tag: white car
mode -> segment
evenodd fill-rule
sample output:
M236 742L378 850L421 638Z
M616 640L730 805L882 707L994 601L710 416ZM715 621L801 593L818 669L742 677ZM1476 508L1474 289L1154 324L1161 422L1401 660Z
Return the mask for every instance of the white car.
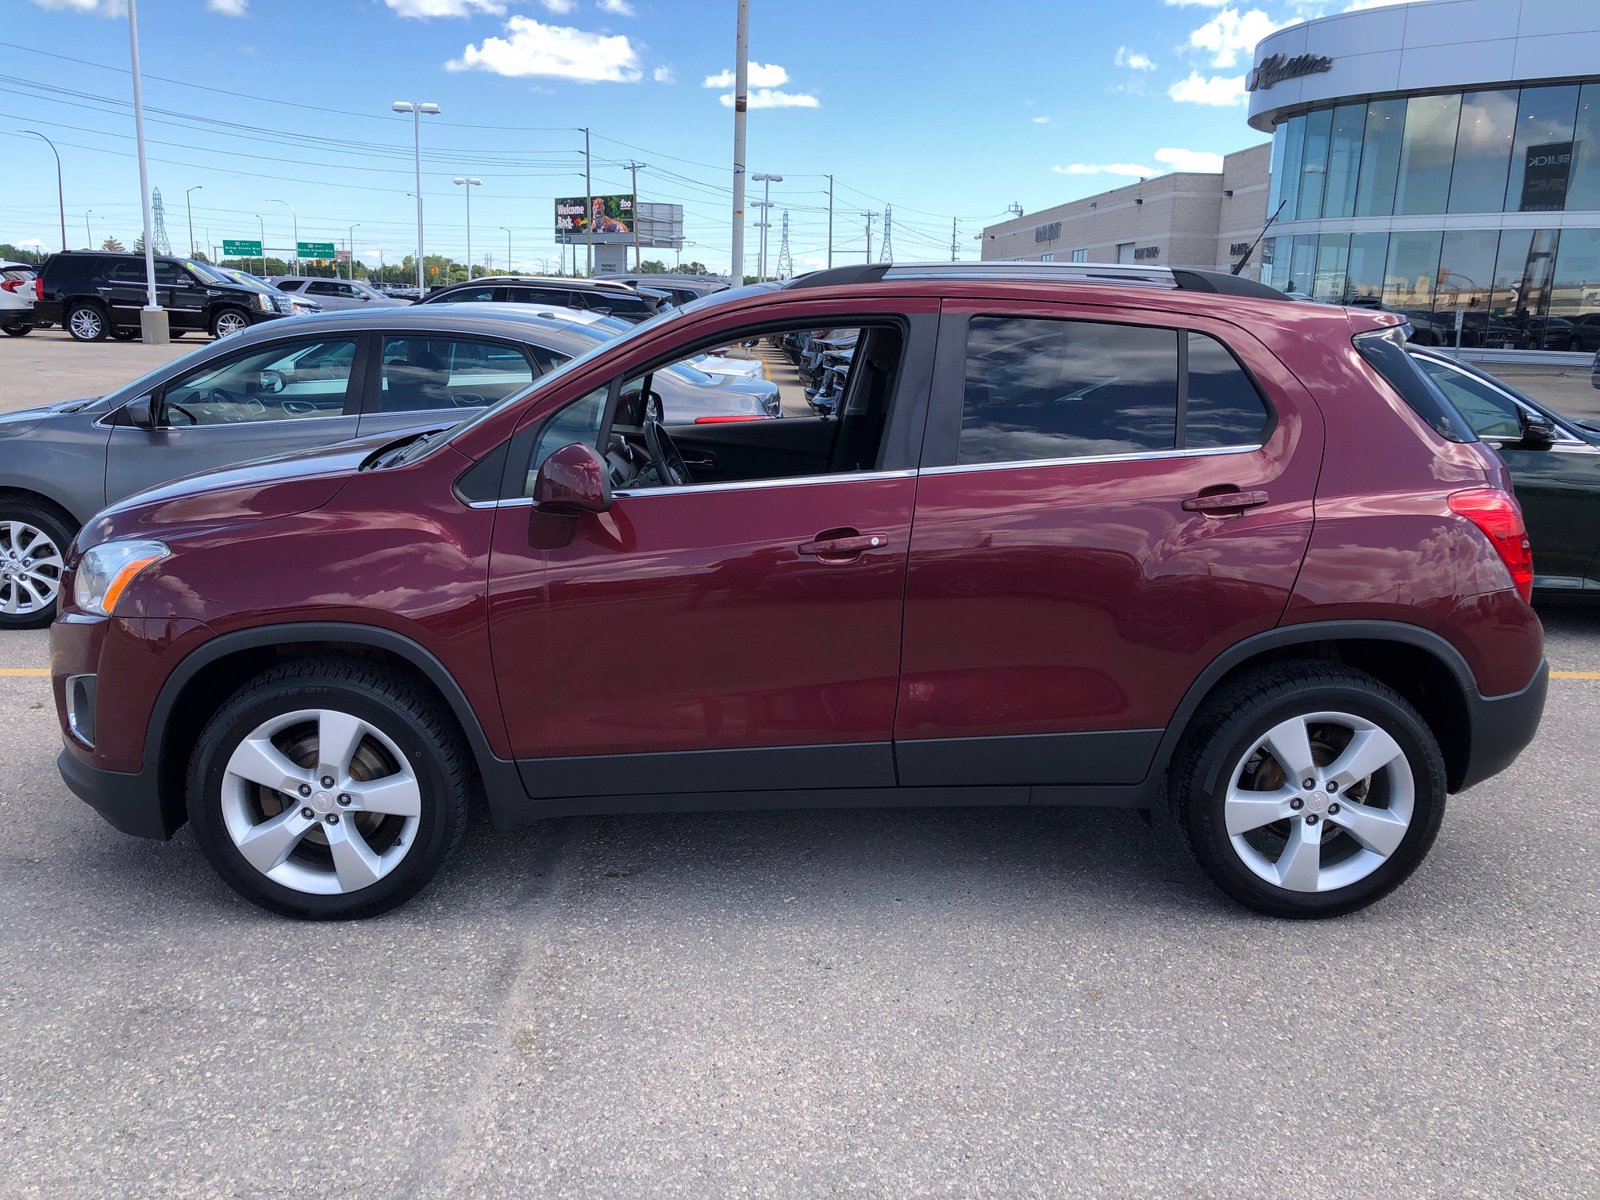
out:
M33 267L23 263L0 259L0 329L8 336L24 336L37 325L31 319L35 296L35 272Z
M376 308L405 306L407 302L386 296L364 283L333 278L316 278L285 276L268 277L266 282L281 292L290 294L301 299L308 298L317 302L326 310L368 310Z

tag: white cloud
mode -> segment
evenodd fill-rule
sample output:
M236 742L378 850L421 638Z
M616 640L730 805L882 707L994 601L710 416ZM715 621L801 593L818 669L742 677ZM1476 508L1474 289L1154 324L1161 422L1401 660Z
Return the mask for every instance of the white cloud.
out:
M642 77L638 52L626 36L606 36L564 26L546 25L531 17L513 15L505 22L505 37L488 37L479 45L468 45L459 57L444 64L449 71L482 70L510 77L544 76L586 82L638 82Z
M1046 126L1054 124L1053 118L1046 116L1034 116L1029 119L1033 124Z
M776 64L764 64L752 62L747 66L747 82L749 87L770 88L779 87L789 81L790 77L786 69ZM725 69L719 73L705 77L702 86L706 88L726 88L734 86L736 79L734 71Z
M1224 8L1216 15L1189 35L1189 46L1208 52L1212 66L1226 68L1236 66L1241 55L1248 58L1261 40L1282 26L1261 9L1250 9L1242 13L1232 8Z
M1191 103L1213 106L1229 106L1243 103L1245 99L1244 76L1218 76L1204 77L1192 70L1186 78L1170 86L1167 91L1170 98L1181 103Z
M550 12L557 15L567 15L573 12L576 7L576 0L540 0L544 7Z
M1163 0L1164 5L1172 7L1196 7L1217 8L1225 6L1231 0Z
M628 0L597 0L597 7L602 11L610 14L628 17L634 16L635 12Z
M1119 46L1114 59L1114 65L1121 67L1126 67L1134 70L1147 71L1156 69L1156 63L1147 55L1140 52L1129 51L1126 46Z
M68 11L85 14L91 14L107 17L120 17L126 14L126 0L32 0L37 7L53 11Z
M243 17L247 15L248 0L206 0L206 7L211 11L218 14L231 17Z
M1050 168L1054 173L1071 176L1113 175L1134 178L1147 178L1164 173L1158 169L1137 164L1125 163L1093 164L1085 163L1073 163L1065 165L1054 165Z
M504 4L497 0L384 0L388 7L399 16L404 18L427 19L442 17L465 17L474 12L483 12L499 16L505 12Z
M1218 153L1198 151L1180 148L1160 148L1155 151L1153 156L1157 162L1162 163L1173 171L1188 172L1221 173L1224 157Z
M654 69L652 73L652 77L655 82L660 83L671 84L676 82L676 78L672 68L669 66L659 66Z
M816 108L820 106L820 102L816 96L803 93L787 93L777 89L762 88L750 92L748 96L748 108L752 109L797 107L802 108ZM734 100L733 92L721 94L719 101L723 107L732 108Z
M1350 4L1340 11L1350 12L1408 2L1410 0L1353 0Z

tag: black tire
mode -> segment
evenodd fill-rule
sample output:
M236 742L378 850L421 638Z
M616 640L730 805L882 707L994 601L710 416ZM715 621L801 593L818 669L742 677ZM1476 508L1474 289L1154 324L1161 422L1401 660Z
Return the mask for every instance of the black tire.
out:
M210 333L216 339L249 328L249 315L242 309L234 307L223 307L213 314L209 324Z
M456 726L437 700L401 676L359 661L327 659L282 665L265 672L233 694L201 732L190 760L187 783L188 814L202 851L222 878L246 899L277 914L309 920L357 919L377 915L404 903L428 884L459 843L465 829L471 774L469 755ZM228 829L222 790L230 757L244 739L274 718L306 709L327 709L352 715L389 739L410 764L421 794L419 823L399 864L371 885L335 894L311 894L269 878L246 860ZM261 789L259 795L284 799L283 794Z
M130 342L141 339L141 330L136 328L121 326L113 326L110 333L111 340L122 342Z
M177 329L169 330L169 335L172 340L176 340L181 338L186 335L187 330Z
M0 326L0 331L3 331L7 336L16 337L24 336L31 332L33 325L17 323Z
M71 306L67 311L64 321L68 334L75 340L83 342L97 342L105 339L109 331L110 323L105 311L100 305L92 303L79 303Z
M67 515L47 503L22 499L8 499L0 502L0 531L5 531L13 521L43 533L55 554L55 558L63 564L76 530ZM0 631L40 628L50 625L57 611L62 570L58 568L48 573L55 579L56 594L48 604L30 611L11 613L0 611ZM0 570L0 606L4 606L15 597L20 599L29 596L29 591L2 577L11 564L5 564ZM0 532L0 555L9 549L8 539ZM32 563L25 570L34 570Z
M1447 791L1445 765L1435 736L1414 708L1395 691L1363 672L1324 662L1307 660L1279 663L1241 677L1207 700L1181 745L1168 775L1176 819L1199 867L1222 891L1254 910L1274 916L1305 919L1339 916L1370 905L1400 885L1418 866L1433 843L1443 817ZM1294 718L1327 713L1346 714L1370 723L1394 740L1410 776L1399 788L1410 791L1410 815L1403 835L1377 866L1352 882L1320 891L1295 890L1267 880L1251 869L1226 826L1226 797L1236 770L1242 775L1263 760L1246 758L1271 729ZM1321 819L1319 861L1330 846L1353 858L1365 849L1337 817L1339 795L1308 789L1292 817L1240 836L1271 839L1281 827L1307 837L1303 823L1319 821L1309 810L1334 802ZM1393 786L1388 767L1368 785L1382 790ZM1320 766L1339 752L1311 746ZM1310 724L1307 729L1335 729L1339 726ZM1281 786L1298 791L1300 784L1285 780ZM1382 799L1364 791L1360 800Z

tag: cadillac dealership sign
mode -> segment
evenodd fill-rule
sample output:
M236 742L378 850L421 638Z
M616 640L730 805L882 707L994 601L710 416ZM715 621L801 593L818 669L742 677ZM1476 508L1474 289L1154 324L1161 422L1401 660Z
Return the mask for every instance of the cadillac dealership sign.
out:
M1330 71L1333 61L1330 57L1305 54L1292 57L1281 54L1274 54L1265 59L1251 72L1246 85L1246 91L1267 90L1277 83L1285 80Z

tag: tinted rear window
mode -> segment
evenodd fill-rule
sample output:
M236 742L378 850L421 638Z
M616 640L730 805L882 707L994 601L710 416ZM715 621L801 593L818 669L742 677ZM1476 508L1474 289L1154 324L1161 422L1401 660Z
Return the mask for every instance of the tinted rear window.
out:
M1422 371L1404 348L1404 332L1397 326L1386 330L1359 335L1354 338L1354 345L1365 360L1430 428L1447 440L1460 443L1475 442L1478 438L1471 426L1443 393Z

